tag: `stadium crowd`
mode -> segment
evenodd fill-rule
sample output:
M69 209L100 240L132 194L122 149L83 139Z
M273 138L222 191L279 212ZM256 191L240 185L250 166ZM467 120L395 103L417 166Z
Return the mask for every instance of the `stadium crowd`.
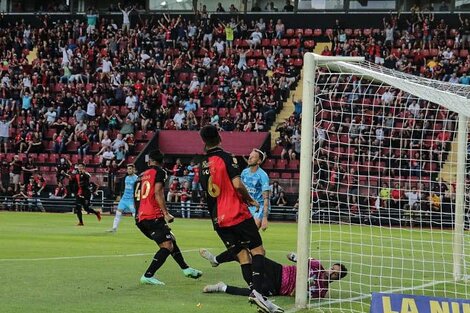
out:
M391 15L385 18L381 29L349 29L338 20L330 29L291 29L280 20L246 20L208 13L204 8L192 20L166 14L143 18L137 12L138 23L130 24L129 15L133 8L126 8L122 24L113 19L100 17L93 9L88 10L85 20L51 20L48 15L37 15L41 26L35 27L22 21L10 23L1 18L0 22L2 65L0 99L0 152L8 153L2 168L14 169L13 153L43 154L53 151L55 156L50 163L76 161L81 158L115 174L126 158L140 149L135 140L146 140L157 129L181 129L196 130L205 125L212 124L225 131L267 131L299 78L302 54L315 46L313 39L331 41L331 48L325 47L322 55L362 55L372 62L412 74L463 84L470 84L467 74L469 58L470 22L460 15L461 28L451 30L444 20L436 21L433 14L414 11L410 16ZM278 127L281 159L295 160L300 150L300 134L301 100L295 99L295 111L289 119ZM16 166L16 171L24 183L24 167ZM18 192L20 185L11 178L13 191ZM4 178L1 191L6 192L8 178ZM89 157L90 153L99 153L99 159Z

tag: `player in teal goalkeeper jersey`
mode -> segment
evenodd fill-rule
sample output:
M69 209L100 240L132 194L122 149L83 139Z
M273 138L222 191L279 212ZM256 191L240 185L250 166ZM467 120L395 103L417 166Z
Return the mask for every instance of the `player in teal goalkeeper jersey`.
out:
M134 186L136 181L138 177L135 173L135 168L133 164L129 164L127 167L127 175L123 182L123 193L118 205L115 217L113 223L113 227L107 232L116 232L121 219L122 213L130 213L134 216L135 215L134 196Z
M241 172L241 179L246 187L251 197L259 203L260 208L258 209L254 206L249 207L251 213L259 229L266 230L268 226L268 215L270 208L270 189L269 178L267 174L260 166L267 156L259 149L253 149L247 161L248 167ZM200 255L209 261L213 267L217 266L221 263L229 262L235 260L234 256L228 251L225 251L217 256L215 256L206 249L200 249Z

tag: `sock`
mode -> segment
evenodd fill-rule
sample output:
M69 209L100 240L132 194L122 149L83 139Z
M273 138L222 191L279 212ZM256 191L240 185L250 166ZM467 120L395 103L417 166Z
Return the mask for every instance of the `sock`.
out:
M262 287L264 271L265 259L264 255L255 255L253 256L252 257L252 273L253 289L259 292L260 293L262 293Z
M95 215L98 215L97 211L96 211L93 209L87 206L84 207L84 208L87 213L89 214L91 213Z
M80 223L83 224L82 214L82 210L80 206L79 208L76 208L76 211L77 217Z
M168 249L164 248L160 248L154 256L154 257L150 265L146 271L144 275L146 277L153 277L155 273L164 263L170 252Z
M243 264L239 265L241 266L242 275L250 290L251 289L253 288L253 280L252 265L250 264Z
M113 223L113 229L117 229L121 219L122 213L121 211L117 210L115 216Z
M227 286L225 291L224 291L225 293L233 295L248 296L251 294L251 290L247 288L242 288L231 286Z
M182 270L186 269L189 267L186 263L180 249L179 248L176 243L176 241L173 241L173 251L171 254L171 255L173 258L175 260Z
M229 251L227 250L223 252L222 253L215 257L215 261L220 264L223 263L231 262L236 260L235 256Z

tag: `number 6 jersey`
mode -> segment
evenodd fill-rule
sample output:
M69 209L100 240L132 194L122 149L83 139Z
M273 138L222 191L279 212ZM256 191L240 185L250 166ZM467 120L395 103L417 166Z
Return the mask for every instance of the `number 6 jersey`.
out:
M155 184L160 183L164 185L167 175L165 171L158 166L154 166L141 173L135 184L134 197L135 206L137 210L136 218L138 222L145 220L154 220L163 217L163 213L158 203L155 198Z
M240 175L239 165L236 158L220 148L216 147L208 150L201 164L201 184L207 195L207 205L215 228L220 227L228 227L236 225L252 217L246 204L244 203L232 184L232 179Z

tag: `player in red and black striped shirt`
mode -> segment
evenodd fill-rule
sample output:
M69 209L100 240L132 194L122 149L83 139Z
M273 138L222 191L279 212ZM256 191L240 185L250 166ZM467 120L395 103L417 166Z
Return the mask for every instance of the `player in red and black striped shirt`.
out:
M262 290L265 260L265 252L257 226L249 210L247 205L259 207L258 202L252 198L241 180L239 166L236 158L219 147L221 139L215 126L207 125L201 129L200 135L205 144L206 154L201 164L201 184L207 195L207 205L216 231L228 250L234 255L240 264L243 277L252 290L248 300L255 304L264 312L279 312L284 311L262 296Z
M145 273L140 280L142 284L159 285L165 284L154 277L155 273L164 263L170 254L178 264L186 277L198 279L202 274L202 272L192 268L187 265L177 244L176 240L167 223L173 222L174 218L167 210L164 194L164 187L167 173L159 166L164 158L159 151L152 151L149 156L149 168L140 175L135 184L135 189L134 196L136 211L136 225L146 237L156 242L160 249L157 252Z
M75 206L75 212L79 221L78 226L83 226L82 207L87 213L91 213L97 216L98 221L101 221L101 212L93 210L90 206L91 204L91 196L95 185L91 180L91 175L85 171L85 165L82 163L78 163L78 172L74 174L69 175L67 174L70 179L69 183L74 186L74 191L76 199Z

